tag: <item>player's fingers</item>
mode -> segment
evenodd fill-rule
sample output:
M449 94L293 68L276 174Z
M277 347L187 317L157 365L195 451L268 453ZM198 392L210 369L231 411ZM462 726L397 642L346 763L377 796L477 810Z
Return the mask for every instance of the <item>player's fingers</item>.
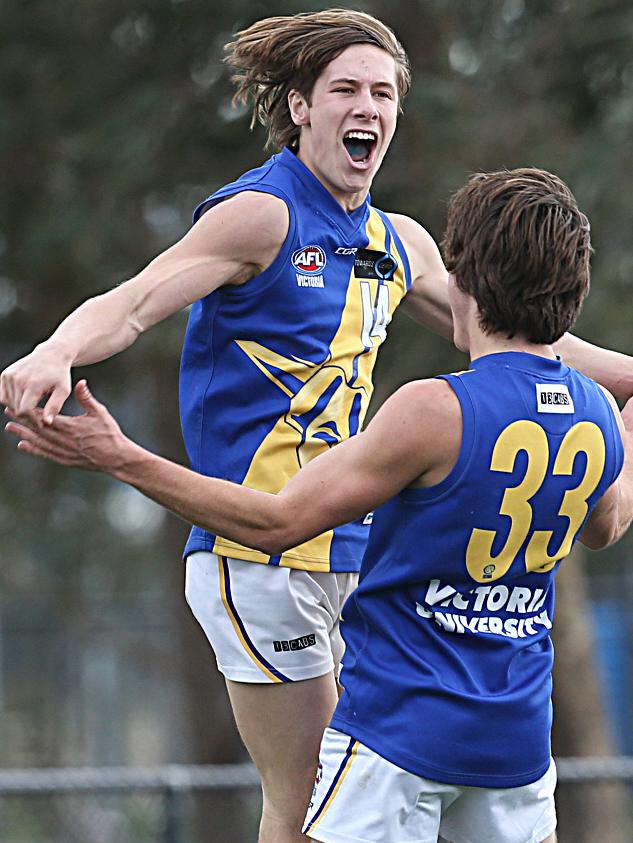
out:
M73 467L78 464L74 458L47 446L36 444L28 440L20 440L16 446L22 452L41 457L61 465L68 467Z
M11 434L40 444L49 446L64 445L66 440L61 435L56 433L51 427L41 427L26 419L10 422L5 425L5 431Z
M52 424L53 420L60 412L65 402L69 395L69 389L65 387L56 387L51 394L43 409L42 419L44 424L48 425Z
M17 414L12 408L6 407L4 411L5 415L12 419L16 422L20 421L23 425L37 431L40 427L37 418L37 414L36 412L25 414L19 417Z
M20 422L14 421L10 422L5 425L5 431L17 437L31 441L35 441L41 438L38 427L27 420L20 419Z
M13 402L13 392L11 388L10 379L9 375L4 371L0 376L0 402L6 406L11 406Z
M22 435L26 433L26 428L22 425L15 422L10 422L5 425L5 431L13 435L21 437Z
M60 415L55 417L50 425L36 427L29 423L21 420L22 424L14 422L9 423L5 429L15 435L19 435L30 442L43 448L49 448L63 453L67 456L74 455L79 461L83 452L80 441L82 436L81 423L83 416L77 417L68 417Z
M105 406L95 399L91 392L85 379L82 379L76 384L74 392L77 400L81 407L85 409L88 414L92 415L96 414L105 409Z
M14 406L19 399L22 389L20 385L16 383L16 377L10 368L4 371L0 377L0 401L7 406Z
M38 432L15 422L8 422L4 429L19 439L17 446L19 450L51 460L63 465L69 466L76 465L80 462L74 452L66 450L63 446L59 446L55 441L44 437Z
M37 418L34 412L40 400L46 392L41 389L32 387L26 389L11 405L15 412L15 416L29 418L41 425L41 418Z

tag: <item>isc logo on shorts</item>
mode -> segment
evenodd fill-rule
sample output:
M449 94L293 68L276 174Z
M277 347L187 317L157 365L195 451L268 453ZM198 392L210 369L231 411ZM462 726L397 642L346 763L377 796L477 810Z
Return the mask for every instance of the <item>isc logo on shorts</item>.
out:
M274 652L289 651L293 651L302 650L316 644L316 634L309 634L292 640L277 640L273 641Z

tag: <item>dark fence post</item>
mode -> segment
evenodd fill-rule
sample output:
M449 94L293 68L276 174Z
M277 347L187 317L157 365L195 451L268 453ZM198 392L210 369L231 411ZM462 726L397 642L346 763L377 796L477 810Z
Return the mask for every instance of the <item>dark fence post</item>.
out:
M185 804L185 795L182 790L170 784L165 790L164 794L165 798L165 819L164 828L165 834L164 839L165 843L185 843L184 838Z

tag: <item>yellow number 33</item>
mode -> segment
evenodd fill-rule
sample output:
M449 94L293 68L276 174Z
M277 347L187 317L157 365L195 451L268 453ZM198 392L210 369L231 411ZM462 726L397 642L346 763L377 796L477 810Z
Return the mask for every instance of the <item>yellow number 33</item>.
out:
M512 473L518 452L525 451L527 455L527 465L524 477L519 485L505 490L499 513L510 517L511 525L507 541L499 553L493 557L491 551L496 534L495 530L473 529L466 552L466 563L469 574L477 582L487 582L500 578L508 571L530 532L533 514L530 501L542 486L546 478L549 456L548 440L543 428L534 421L521 420L513 423L503 430L495 444L490 465L491 470ZM585 472L579 485L565 492L558 514L567 518L569 522L566 533L558 550L549 556L548 548L553 530L536 530L532 533L525 552L525 566L527 571L547 572L570 552L574 539L586 516L588 509L587 500L600 482L605 464L605 442L600 428L592 422L579 422L571 428L564 437L554 462L552 475L572 475L575 457L583 451L587 460Z

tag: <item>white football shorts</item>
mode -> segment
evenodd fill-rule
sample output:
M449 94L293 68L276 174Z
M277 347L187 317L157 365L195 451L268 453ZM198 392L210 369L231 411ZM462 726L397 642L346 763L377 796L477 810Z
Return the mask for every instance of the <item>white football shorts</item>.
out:
M185 596L195 617L202 627L215 653L219 671L229 680L251 683L276 683L308 679L324 675L335 669L337 676L344 648L339 628L342 606L357 584L357 574L312 572L268 565L220 556L210 552L200 551L187 556Z
M312 839L326 843L436 843L443 840L452 843L542 843L556 828L554 796L556 771L553 759L547 773L536 782L521 787L502 789L448 785L414 775L391 763L359 742L336 730L327 728L322 742L317 776L303 831Z

